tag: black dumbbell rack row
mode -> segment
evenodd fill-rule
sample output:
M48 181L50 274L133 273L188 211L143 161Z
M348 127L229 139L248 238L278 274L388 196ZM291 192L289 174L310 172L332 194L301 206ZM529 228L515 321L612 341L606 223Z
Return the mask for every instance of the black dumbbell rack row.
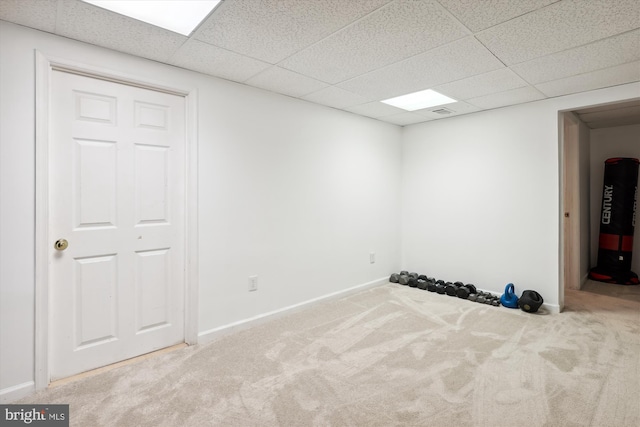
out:
M408 286L459 298L495 306L501 306L500 297L487 292L478 291L473 284L465 284L461 282L447 282L443 280L439 280L412 272L402 271L399 273L395 273L390 276L390 282Z

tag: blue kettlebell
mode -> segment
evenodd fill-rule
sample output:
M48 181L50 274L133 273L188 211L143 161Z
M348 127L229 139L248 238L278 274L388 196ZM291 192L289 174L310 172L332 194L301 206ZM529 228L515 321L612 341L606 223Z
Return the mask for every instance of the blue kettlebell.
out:
M518 298L514 291L514 284L510 283L506 285L504 293L500 298L500 301L503 306L510 308L518 308Z

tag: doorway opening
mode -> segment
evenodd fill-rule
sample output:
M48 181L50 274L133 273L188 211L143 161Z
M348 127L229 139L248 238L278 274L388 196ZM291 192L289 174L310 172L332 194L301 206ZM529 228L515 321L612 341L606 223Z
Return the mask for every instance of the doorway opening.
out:
M640 99L582 108L569 111L560 112L561 140L560 148L561 176L561 240L560 251L561 281L559 300L562 308L566 289L578 290L616 297L640 302L640 286L626 286L593 281L588 278L589 270L597 264L600 208L602 200L602 188L605 159L613 157L625 157L640 158ZM640 271L640 244L636 242L632 265L632 271ZM635 230L635 241L640 242L640 225Z

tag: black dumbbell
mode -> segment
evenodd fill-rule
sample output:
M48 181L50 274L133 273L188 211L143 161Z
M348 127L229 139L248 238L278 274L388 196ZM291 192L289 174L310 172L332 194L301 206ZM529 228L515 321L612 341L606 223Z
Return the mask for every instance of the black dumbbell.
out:
M426 281L428 280L428 277L425 275L422 274L418 276L418 279Z
M468 300L475 302L478 297L479 296L475 293L473 293L468 296Z
M402 285L408 285L409 281L409 276L405 275L400 275L398 283Z
M411 272L407 275L409 275L409 277L414 277L412 278L418 279L419 275L419 274L415 272Z
M475 294L476 293L476 289L474 285L472 284L469 284L465 285L460 285L456 291L456 295L460 298L464 299L468 299L471 294Z
M455 284L460 282L453 283L449 282L447 282L445 286L445 291L447 295L452 296L456 296L456 291L457 293L458 286L459 285Z
M439 294L444 294L446 290L445 289L445 284L442 280L438 280L436 283L436 292Z
M428 282L429 281L418 278L420 279L417 279L417 286L419 289L426 290L428 285Z
M392 283L398 283L399 281L400 275L396 273L395 273L391 275L389 281Z
M417 277L409 276L408 286L413 287L413 288L417 287L418 283L418 281Z
M436 284L435 280L431 280L427 282L427 290L431 292L436 292Z
M400 275L404 275L408 276L409 274L409 272L407 271L402 271L401 270Z

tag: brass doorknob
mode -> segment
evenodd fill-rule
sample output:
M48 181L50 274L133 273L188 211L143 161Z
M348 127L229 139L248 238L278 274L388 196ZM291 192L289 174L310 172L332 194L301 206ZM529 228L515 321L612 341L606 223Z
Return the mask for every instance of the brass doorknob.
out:
M68 246L68 241L64 239L60 239L55 242L54 247L56 250L61 251L65 250Z

